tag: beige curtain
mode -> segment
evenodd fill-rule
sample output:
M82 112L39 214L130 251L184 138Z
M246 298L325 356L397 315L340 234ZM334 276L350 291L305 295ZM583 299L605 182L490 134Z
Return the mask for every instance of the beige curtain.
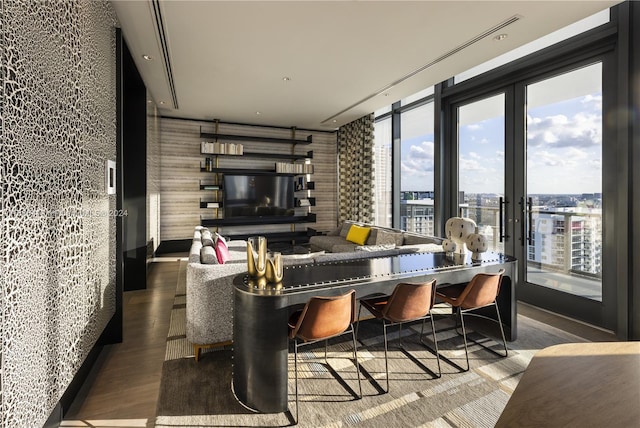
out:
M375 171L374 158L374 114L372 113L339 128L338 137L339 169L340 173L339 190L339 215L340 221L351 220L367 223L373 223L375 219L374 214L374 206L375 184L374 175Z

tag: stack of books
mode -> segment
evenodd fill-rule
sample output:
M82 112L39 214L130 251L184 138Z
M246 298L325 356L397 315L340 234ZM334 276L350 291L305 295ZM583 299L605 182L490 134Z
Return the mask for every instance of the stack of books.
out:
M276 162L275 165L276 173L291 174L313 174L313 164L292 163L280 162Z
M201 154L215 154L238 155L243 155L243 144L230 143L210 142L206 142L202 141L201 144Z

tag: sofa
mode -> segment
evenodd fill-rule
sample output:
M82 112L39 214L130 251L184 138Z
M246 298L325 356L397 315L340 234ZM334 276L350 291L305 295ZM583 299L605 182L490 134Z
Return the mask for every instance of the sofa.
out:
M219 261L215 249L220 242L215 233L204 227L196 226L189 252L186 281L186 338L193 346L195 358L198 362L201 350L205 348L229 345L233 340L233 313L234 279L239 275L247 272L246 240L223 240L226 249L224 264ZM358 259L380 257L420 251L442 251L438 238L402 233L395 237L400 245L391 245L375 244L373 238L365 250L341 237L342 228L347 226L341 226L336 233L329 236L313 236L311 244L312 251L306 255L283 255L283 263L285 267L312 263L327 263ZM375 228L386 232L393 229ZM355 222L344 222L350 226ZM385 233L375 232L382 237ZM331 238L331 240L317 238Z
M186 338L193 345L195 360L199 359L200 350L207 347L229 345L233 340L233 281L236 276L246 271L246 241L226 241L230 259L223 264L209 262L201 263L201 255L203 247L207 246L202 244L202 233L207 229L197 226L189 253L189 261L187 266L186 289Z
M420 252L443 252L441 238L413 233L397 229L383 227L350 221L345 221L336 229L327 234L310 237L310 245L311 251L324 251L330 253L361 253L373 252L377 254L393 255ZM358 242L358 237L362 238L362 235L352 238L350 232L353 232L352 226L356 226L366 234L366 240Z

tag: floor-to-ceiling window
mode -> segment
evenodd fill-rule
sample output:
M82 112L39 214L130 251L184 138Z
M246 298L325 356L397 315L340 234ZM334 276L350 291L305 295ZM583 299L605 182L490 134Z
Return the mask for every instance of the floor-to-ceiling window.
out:
M425 233L442 234L437 228L451 215L464 215L474 218L495 249L518 257L520 270L518 297L536 305L608 328L625 328L619 302L629 300L625 273L629 269L619 262L631 256L624 237L635 201L628 200L632 183L627 184L629 130L624 119L629 109L624 103L626 60L633 60L632 47L627 51L623 41L631 36L633 6L626 4L612 8L614 18L610 19L607 10L437 85L437 91L427 91L397 102L383 113L386 138L392 140L393 225Z
M558 59L564 53L551 51L545 60L534 70L507 66L487 74L473 91L461 91L454 87L445 92L444 105L451 136L443 145L451 148L450 163L444 167L453 170L459 193L454 214L472 218L495 250L516 256L519 261L519 299L546 308L605 327L615 326L615 305L616 283L603 281L604 265L615 266L615 254L603 251L606 228L603 216L604 200L615 201L616 188L603 186L603 173L615 174L603 151L604 144L610 147L609 160L616 149L616 141L603 139L603 118L608 116L603 99L614 95L604 90L605 70L612 70L611 56L604 52L580 52L573 61L558 64ZM492 89L482 94L484 86ZM613 224L608 222L611 234Z
M400 199L400 227L405 230L434 236L434 202L435 198L434 175L434 112L433 101L402 111L400 117L401 154Z
M385 117L384 119L376 121L374 125L375 161L375 172L374 176L375 184L375 224L385 227L392 227L392 159L392 148L391 117Z

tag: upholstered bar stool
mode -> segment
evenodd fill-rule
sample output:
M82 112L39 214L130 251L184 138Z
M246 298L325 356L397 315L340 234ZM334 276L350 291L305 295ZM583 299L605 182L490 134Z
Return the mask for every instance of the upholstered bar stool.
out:
M431 320L431 324L438 367L438 377L442 376L441 372L437 340L433 318L430 313L435 301L435 289L436 280L420 284L402 283L397 284L391 295L368 299L360 300L360 306L358 312L358 320L363 306L378 319L382 320L385 352L386 394L389 390L388 349L387 328L399 324L399 331L401 335L402 324L415 321L422 320L422 324L420 336L420 341L424 346L429 347L422 341L424 326L427 317ZM357 328L359 331L359 322Z
M355 289L343 295L327 297L312 297L306 304L303 309L295 312L289 317L289 338L294 340L295 399L296 406L295 423L298 424L298 372L297 363L299 347L325 340L325 363L327 358L327 343L328 339L351 333L353 342L354 358L358 380L359 392L358 398L362 398L362 390L358 360L356 338L353 326L355 319Z
M505 357L508 356L508 352L502 323L499 310L496 301L497 296L499 293L504 271L503 269L496 273L482 273L475 275L467 285L462 287L456 285L440 288L436 293L437 297L455 308L460 317L464 342L465 352L467 367L466 372L470 368L469 364L467 340L464 319L464 314L494 321L494 319L478 314L469 312L480 308L493 305L497 313L497 321L499 325L505 352Z

